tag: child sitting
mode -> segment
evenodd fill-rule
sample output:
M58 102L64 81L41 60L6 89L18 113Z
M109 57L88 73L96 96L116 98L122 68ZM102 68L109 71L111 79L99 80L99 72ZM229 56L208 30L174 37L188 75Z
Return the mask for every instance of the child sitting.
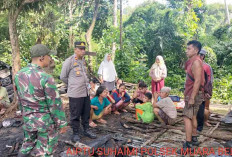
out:
M96 94L96 95L91 101L91 107L90 116L89 125L92 127L96 127L97 125L91 120L95 120L100 123L106 124L107 122L103 119L102 118L103 116L111 113L111 106L112 106L108 99L106 97L108 92L105 86L101 86L97 89Z
M177 116L177 113L176 108L173 102L170 97L168 97L171 90L171 88L167 87L163 87L160 91L160 93L155 92L154 95L154 103L153 101L154 112L157 117L161 123L168 125L170 125L174 124ZM161 98L161 99L158 103L157 100L158 96L162 97Z
M145 93L149 92L147 89L147 85L144 81L140 81L138 85L138 87L134 93L132 98L132 102L135 104L140 103L144 103L143 100L145 96Z
M142 120L145 123L149 123L153 122L155 115L153 111L153 107L151 102L152 98L152 94L150 92L146 92L148 93L145 93L145 96L143 100L144 103L142 104L136 104L135 107L137 109L139 109L143 111L143 113L141 114L137 112L136 114L138 119L138 120Z
M112 110L115 114L121 114L117 111L119 110L122 110L123 112L127 112L124 108L129 105L130 101L130 97L125 90L126 90L126 88L125 84L120 84L119 87L119 89L115 90L113 93L113 97L115 101L115 105L113 105Z

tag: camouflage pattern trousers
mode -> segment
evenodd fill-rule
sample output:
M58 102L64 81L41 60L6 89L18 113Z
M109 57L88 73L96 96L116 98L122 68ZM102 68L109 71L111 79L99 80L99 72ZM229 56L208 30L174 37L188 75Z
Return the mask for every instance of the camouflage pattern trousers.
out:
M56 129L52 128L51 129L49 128L47 132L32 131L28 131L24 129L24 140L22 146L20 150L22 154L30 154L30 152L32 156L48 157L52 157L54 152L55 151L58 144L58 132Z

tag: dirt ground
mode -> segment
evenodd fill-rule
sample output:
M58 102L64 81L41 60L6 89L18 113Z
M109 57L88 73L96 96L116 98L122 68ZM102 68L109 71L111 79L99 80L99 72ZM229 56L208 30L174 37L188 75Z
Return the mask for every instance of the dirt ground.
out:
M174 129L163 129L157 130L157 128L149 129L154 124L159 124L158 120L156 120L152 123L148 125L140 124L136 124L130 123L125 120L125 117L135 119L135 115L133 109L129 108L130 112L126 113L121 113L121 115L117 115L111 114L106 116L104 119L108 121L106 125L98 124L96 128L90 129L97 134L98 138L99 139L91 140L86 137L82 137L80 142L92 147L97 146L108 134L114 142L114 147L120 148L121 146L128 147L132 150L134 148L140 148L142 144L146 143L152 137L159 135L156 140L147 145L144 146L148 151L142 155L140 154L143 152L138 152L137 156L146 156L150 153L150 156L156 156L154 154L152 155L148 148L156 148L159 153L161 148L181 148L183 143L185 139L183 132L175 133ZM17 152L21 145L23 138L23 132L22 127L12 127L6 128L2 127L0 130L0 156L3 157L12 156L16 156ZM74 147L66 142L70 140L72 133L70 127L67 132L61 135L59 143L58 148L54 156L57 157L61 156L66 157L69 149ZM200 135L199 140L204 140L204 142L198 147L203 149L203 147L212 148L217 152L218 148L223 148L225 141L217 139L210 138ZM231 125L227 126L220 125L215 131L213 131L212 135L219 136L227 137L232 139L232 129ZM175 124L175 127L180 128L184 128L181 111L179 111L178 116L179 122ZM211 120L212 127L204 127L203 133L209 133L210 128L212 130L218 122L217 120ZM66 114L69 120L69 114L68 103L67 99L63 96L63 101L65 105ZM129 127L133 126L142 129L139 131ZM106 147L106 143L104 143L101 147ZM10 117L14 117L14 114L7 116ZM94 156L100 155L96 152ZM15 143L19 143L18 147ZM12 151L12 147L16 149ZM118 156L122 156L120 153ZM77 154L72 156L78 156ZM175 156L180 156L178 155L172 155ZM127 125L129 128L126 128Z

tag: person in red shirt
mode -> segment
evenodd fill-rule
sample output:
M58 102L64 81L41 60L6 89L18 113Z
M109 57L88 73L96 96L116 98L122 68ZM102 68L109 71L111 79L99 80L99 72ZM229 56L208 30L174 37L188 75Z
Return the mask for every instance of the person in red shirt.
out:
M185 89L184 94L185 102L185 106L183 111L185 128L186 136L186 141L183 145L183 149L185 150L188 148L192 148L193 144L194 145L200 144L199 143L197 139L197 118L196 118L199 107L203 100L203 94L201 88L204 84L204 73L203 68L202 61L198 55L202 47L200 42L195 40L193 40L187 43L186 57L187 56L188 57L188 61L186 63L185 68L186 74ZM181 152L181 149L176 152L179 153Z
M212 88L210 88L207 90L205 91L204 96L204 100L200 106L199 109L197 116L198 125L197 130L202 132L204 123L205 123L206 126L211 126L208 122L208 118L210 113L209 111L209 107L210 101L212 94ZM203 62L203 67L204 71L207 75L207 78L204 80L207 80L208 84L209 84L209 82L211 87L213 83L213 72L211 66L204 61L207 51L203 49L199 52L199 55ZM207 91L208 91L210 93L207 93ZM206 85L206 82L205 83ZM211 90L209 91L208 90Z

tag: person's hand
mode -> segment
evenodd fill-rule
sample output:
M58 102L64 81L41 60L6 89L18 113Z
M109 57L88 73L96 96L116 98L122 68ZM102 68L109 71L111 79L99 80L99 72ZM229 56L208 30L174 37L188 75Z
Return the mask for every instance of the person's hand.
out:
M207 93L206 92L205 96L208 100L209 99L212 97Z
M157 82L157 79L155 78L152 79L154 80L152 81Z
M60 129L60 134L66 133L68 127L66 126Z
M154 92L154 96L156 99L159 95L159 93L158 92Z
M103 79L100 79L100 83L103 84L104 83Z
M194 106L193 105L195 102L196 101L192 98L190 98L188 102L188 107Z
M98 110L98 107L96 106L93 107L95 108L93 109Z
M125 93L126 92L122 92L121 97L124 97Z
M110 94L108 90L107 92L107 96L110 97Z

